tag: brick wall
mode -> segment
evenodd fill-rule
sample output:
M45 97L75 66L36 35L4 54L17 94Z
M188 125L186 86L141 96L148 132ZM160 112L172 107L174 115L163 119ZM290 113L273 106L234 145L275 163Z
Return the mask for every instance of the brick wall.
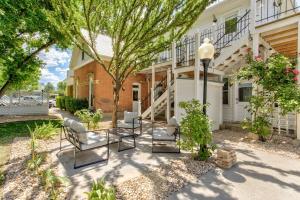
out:
M77 95L78 98L84 98L88 99L89 87L88 81L89 79L89 75L93 73L94 81L94 104L95 108L99 108L103 110L103 112L112 112L113 104L113 89L112 80L110 76L106 72L97 62L92 62L74 71L74 81L78 80ZM147 95L148 91L148 86L146 78L146 75L140 74L136 74L138 75L131 76L126 80L123 86L123 90L120 92L119 111L123 111L125 110L132 111L132 83L141 83L141 97L142 99ZM147 105L142 106L145 108Z

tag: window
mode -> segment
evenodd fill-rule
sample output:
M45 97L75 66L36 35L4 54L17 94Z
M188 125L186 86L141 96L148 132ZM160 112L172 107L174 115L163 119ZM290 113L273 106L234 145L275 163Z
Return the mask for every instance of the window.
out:
M239 102L249 102L250 98L252 95L252 84L250 83L246 83L242 84L239 84Z
M223 104L224 104L228 105L229 103L229 83L228 78L224 78L223 81L224 79L223 94Z
M81 60L84 60L85 59L85 55L84 51L81 51Z
M138 101L139 99L139 86L137 85L133 85L133 91L132 89L133 93L133 101Z
M228 34L233 33L237 31L237 20L238 22L237 16L232 16L228 18L225 21L225 34Z

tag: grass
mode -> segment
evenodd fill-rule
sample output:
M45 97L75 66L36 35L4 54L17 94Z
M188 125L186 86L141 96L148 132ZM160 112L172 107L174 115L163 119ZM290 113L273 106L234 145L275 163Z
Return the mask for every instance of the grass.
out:
M0 175L2 174L1 169L3 165L7 162L9 158L10 146L11 143L15 137L29 137L30 133L28 127L33 130L35 129L36 125L41 126L44 124L48 124L49 122L50 121L54 126L59 127L59 126L61 122L60 120L50 119L51 120L40 120L22 121L16 122L0 123ZM1 183L0 186L0 197L2 196L1 187Z

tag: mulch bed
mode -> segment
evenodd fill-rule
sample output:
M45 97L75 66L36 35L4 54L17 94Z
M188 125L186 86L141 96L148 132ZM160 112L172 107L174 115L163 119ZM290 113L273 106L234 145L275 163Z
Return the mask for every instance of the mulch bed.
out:
M116 185L117 193L117 199L130 200L157 200L166 199L168 195L174 192L178 191L191 181L197 179L202 175L215 168L215 164L212 162L196 161L189 158L183 158L179 160L172 160L169 164L161 166L145 174L127 181L121 183Z
M254 148L264 151L277 153L286 156L293 158L300 159L300 145L299 141L296 140L290 137L286 136L282 134L275 133L272 137L265 142L262 142L256 139L251 138L248 133L244 133L235 131L227 130L221 130L216 132L215 132L213 137L216 143L220 143L227 144L231 146L235 146L235 143L242 143L251 147Z
M30 159L30 154L29 143L30 139L27 137L19 137L14 139L11 148L11 152L9 161L5 168L6 179L4 184L3 195L4 200L22 200L28 199L43 200L48 199L48 195L45 191L41 183L40 177L27 169L27 160ZM42 140L38 142L39 144L39 152L43 152L47 155L49 151L52 147L57 145L57 141L42 141ZM53 163L50 155L46 156L46 160L40 167L40 171L50 168L56 172L56 163ZM61 190L61 198L63 199L66 193L66 188Z

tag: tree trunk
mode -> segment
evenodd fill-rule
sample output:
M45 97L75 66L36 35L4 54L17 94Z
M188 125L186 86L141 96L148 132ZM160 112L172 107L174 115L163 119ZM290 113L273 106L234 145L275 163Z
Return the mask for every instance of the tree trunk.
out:
M112 124L113 128L116 128L117 127L118 113L119 98L119 94L121 86L121 84L119 83L115 83L114 87L113 88L113 100L114 102L113 107L112 120Z
M8 89L10 84L10 80L7 80L3 86L1 87L0 92L0 99L3 95L4 96L5 93Z

